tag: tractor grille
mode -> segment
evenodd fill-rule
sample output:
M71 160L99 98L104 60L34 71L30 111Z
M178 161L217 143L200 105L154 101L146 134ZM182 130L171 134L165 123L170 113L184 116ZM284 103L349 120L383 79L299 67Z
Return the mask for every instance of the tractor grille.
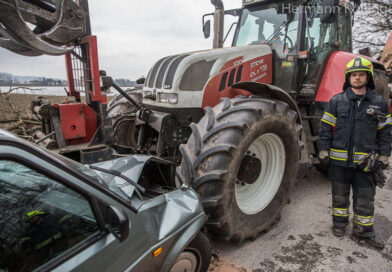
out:
M152 68L147 76L145 86L151 88L161 88L168 89L172 88L174 76L182 60L189 56L189 54L185 54L183 55L178 55L170 56L160 59Z

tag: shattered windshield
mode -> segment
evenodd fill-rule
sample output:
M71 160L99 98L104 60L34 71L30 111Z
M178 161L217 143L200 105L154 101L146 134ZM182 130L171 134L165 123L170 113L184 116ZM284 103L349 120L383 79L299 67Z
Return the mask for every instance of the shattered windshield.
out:
M278 39L283 45L285 33L285 24L289 22L290 18L290 13L286 14L278 11L277 9L277 5L273 5L261 10L256 8L250 9L244 9L240 20L237 38L235 39L234 46L243 46L251 44L257 44L261 43L276 42ZM290 10L289 8L286 9Z

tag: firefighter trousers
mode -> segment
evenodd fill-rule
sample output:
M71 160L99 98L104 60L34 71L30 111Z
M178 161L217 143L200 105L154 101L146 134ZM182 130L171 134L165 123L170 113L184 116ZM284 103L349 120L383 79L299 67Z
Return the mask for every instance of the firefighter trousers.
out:
M336 166L331 166L329 169L329 176L332 181L332 214L334 227L343 228L349 223L350 189L352 186L353 198L353 209L354 213L353 228L353 234L359 236L369 236L374 232L373 225L374 208L375 188L369 177L370 174L358 169Z

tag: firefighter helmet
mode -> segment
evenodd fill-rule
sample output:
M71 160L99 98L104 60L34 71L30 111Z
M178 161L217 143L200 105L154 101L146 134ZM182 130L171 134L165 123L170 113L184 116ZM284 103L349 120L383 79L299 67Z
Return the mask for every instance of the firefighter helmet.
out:
M353 59L346 65L345 72L345 79L346 83L350 84L350 74L353 72L358 72L362 71L367 73L368 74L367 85L370 89L375 89L374 76L374 71L373 64L368 60L362 57L357 57Z

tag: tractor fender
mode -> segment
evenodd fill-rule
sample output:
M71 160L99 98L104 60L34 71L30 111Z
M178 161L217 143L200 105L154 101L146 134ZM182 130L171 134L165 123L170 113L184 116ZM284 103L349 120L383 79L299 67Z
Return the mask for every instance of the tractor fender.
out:
M302 118L300 112L296 103L292 97L286 92L282 89L276 86L262 83L252 82L239 82L231 86L231 89L244 90L254 95L264 98L272 99L284 102L288 105L290 109L297 113L297 117L296 121L302 129ZM299 163L303 164L310 163L309 151L306 144L305 144L302 149ZM302 142L306 143L306 136L304 130L302 130L300 138L302 139Z
M296 121L302 125L302 120L300 112L296 103L292 97L286 92L282 89L276 86L262 83L252 82L240 82L232 85L232 89L241 89L251 93L251 94L265 98L268 98L278 100L284 102L288 105L290 109L296 112L298 116Z

